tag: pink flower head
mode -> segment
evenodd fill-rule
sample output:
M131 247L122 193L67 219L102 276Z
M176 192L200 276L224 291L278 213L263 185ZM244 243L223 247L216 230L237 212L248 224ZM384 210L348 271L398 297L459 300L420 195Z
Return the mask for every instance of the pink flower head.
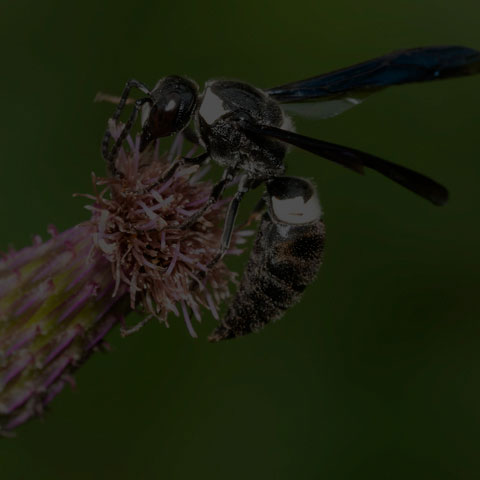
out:
M123 325L123 333L135 331L153 316L166 324L169 312L183 318L191 335L196 337L191 321L191 314L200 322L201 307L207 308L217 320L219 304L229 295L228 284L236 278L221 261L213 267L201 282L198 276L218 251L226 202L218 202L190 228L183 230L178 227L206 201L212 187L211 183L200 179L205 171L198 171L198 167L180 168L173 177L163 183L159 181L171 161L181 153L182 141L180 134L175 140L169 155L159 155L158 142L155 147L139 154L139 137L127 139L131 150L120 149L117 161L118 176L98 179L93 175L94 195L85 195L95 203L86 207L93 213L91 219L60 234L53 227L49 227L50 239L44 243L37 236L32 246L5 254L0 262L0 432L8 433L27 420L43 412L46 405L72 380L71 373L97 349L105 345L104 337L132 309L145 313L145 320L129 330ZM231 253L240 253L234 244L242 242L242 236L234 236ZM119 129L111 125L112 134L116 138Z

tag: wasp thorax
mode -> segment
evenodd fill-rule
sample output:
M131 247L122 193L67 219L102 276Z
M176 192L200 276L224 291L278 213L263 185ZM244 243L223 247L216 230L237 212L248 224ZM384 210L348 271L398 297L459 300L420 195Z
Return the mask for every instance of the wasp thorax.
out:
M267 188L269 197L268 201L271 214L279 222L290 224L307 224L318 220L322 217L322 212L320 204L314 188L311 183L303 179L292 177L278 177L269 182Z
M235 113L240 118L242 113L246 115L250 120L263 124L280 126L283 122L284 116L283 112L279 105L261 90L243 82L222 80L208 81L200 105L199 114L203 121L209 125L213 124L220 119L231 113Z

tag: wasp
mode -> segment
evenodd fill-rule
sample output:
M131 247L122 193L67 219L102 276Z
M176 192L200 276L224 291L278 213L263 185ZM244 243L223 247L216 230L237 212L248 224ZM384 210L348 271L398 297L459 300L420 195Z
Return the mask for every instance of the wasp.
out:
M471 75L480 73L480 51L460 46L429 46L398 51L328 73L262 90L245 82L228 80L209 80L201 93L197 84L189 78L173 75L162 78L152 90L134 78L127 82L112 118L118 120L133 88L145 95L135 101L130 115L117 139L111 145L111 134L108 128L102 142L102 153L112 174L117 175L115 162L119 149L141 112L142 120L140 150L148 148L154 140L181 132L188 132L192 123L195 138L204 149L202 154L194 158L181 157L174 161L164 174L163 182L171 177L180 166L187 164L201 164L209 159L223 167L222 177L212 188L210 196L203 206L184 221L178 228L189 229L214 204L220 199L226 187L235 177L239 176L238 187L228 206L219 251L207 267L211 268L221 259L229 247L240 203L247 192L263 183L267 184L267 194L272 202L272 188L282 182L292 186L301 180L276 180L284 177L287 148L293 146L329 160L360 174L366 169L373 170L438 206L442 205L448 200L448 192L446 188L423 174L359 150L308 137L295 132L290 113L326 118L339 114L363 102L368 96L389 86L418 82L425 82ZM252 254L242 288L248 291L252 283L255 267L267 261L267 252ZM268 223L275 230L275 208L271 203L267 220L262 221L256 243L257 247L268 248L261 233ZM226 337L247 327L239 326L237 330L232 326L239 310L236 305L243 294L238 294L230 310ZM279 313L271 310L272 319ZM253 330L259 327L253 324L248 327ZM272 238L272 242L278 241L278 237Z

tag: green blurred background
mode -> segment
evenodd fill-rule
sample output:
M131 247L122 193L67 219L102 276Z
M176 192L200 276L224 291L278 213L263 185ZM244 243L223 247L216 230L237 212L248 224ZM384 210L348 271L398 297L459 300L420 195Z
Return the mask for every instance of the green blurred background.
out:
M326 215L328 242L322 274L285 318L258 334L212 346L205 339L216 323L206 314L197 340L190 338L182 321L172 320L170 330L152 322L138 334L123 340L116 331L109 336L113 353L96 355L76 374L77 389L58 396L45 420L27 423L16 440L0 441L0 476L1 480L128 479L358 479L476 479L480 477L480 326L479 133L480 77L400 87L376 95L357 108L329 121L297 120L297 129L304 134L366 150L428 174L450 188L451 202L439 209L375 174L361 177L298 150L288 156L289 174L313 177L317 183ZM0 178L1 251L11 244L21 248L53 221L61 230L88 218L83 199L72 199L72 193L91 191L90 171L105 172L98 147L113 106L91 102L98 90L119 94L126 80L134 76L150 85L168 73L186 74L201 83L212 77L239 78L262 88L324 72L402 48L434 44L459 44L480 48L479 3L472 0L407 0L400 2L377 0L243 2L0 1L2 68L0 84L2 168ZM255 194L243 204L244 215L257 199ZM239 271L241 262L231 263Z

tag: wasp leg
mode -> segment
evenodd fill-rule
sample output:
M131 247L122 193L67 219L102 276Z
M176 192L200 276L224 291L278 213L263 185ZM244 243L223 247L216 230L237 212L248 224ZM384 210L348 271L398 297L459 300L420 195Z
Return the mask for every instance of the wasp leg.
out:
M223 229L220 246L218 251L214 258L207 264L207 269L211 269L215 264L223 258L230 245L239 206L243 197L250 189L250 184L248 176L244 175L241 179L236 193L230 202L227 212Z
M208 273L224 256L230 245L239 206L243 197L251 188L251 181L249 180L247 174L241 178L241 179L236 193L230 202L227 212L224 225L219 249L217 253L213 258L206 266L207 270L203 270L197 273L195 276L200 282L205 278ZM192 282L190 286L190 290L195 290L199 284Z
M199 138L196 132L190 127L192 126L187 126L182 132L186 140L190 142L195 145L199 145Z
M134 108L129 118L123 128L119 136L116 140L110 152L107 156L106 159L108 167L113 176L117 173L115 165L115 161L116 157L121 145L131 129L137 117L139 111L145 103L151 103L152 101L149 97L145 97L135 101Z
M182 229L186 229L193 225L198 219L202 216L220 199L227 184L231 182L233 179L237 171L238 170L234 167L225 170L221 179L218 183L213 186L211 193L208 199L202 208L201 208L189 217L185 222L181 224L178 228Z
M138 89L150 97L150 91L147 86L140 82L134 79L130 79L126 84L123 91L113 115L112 115L111 119L116 122L120 116L121 113L127 102L130 91L133 87ZM102 141L102 154L105 160L108 161L109 155L108 150L109 142L111 137L111 133L109 128L107 128Z
M205 152L195 157L187 158L189 157L181 157L177 160L175 160L164 174L161 179L159 179L158 183L163 183L170 179L175 173L179 168L185 165L200 165L209 158L209 152Z

